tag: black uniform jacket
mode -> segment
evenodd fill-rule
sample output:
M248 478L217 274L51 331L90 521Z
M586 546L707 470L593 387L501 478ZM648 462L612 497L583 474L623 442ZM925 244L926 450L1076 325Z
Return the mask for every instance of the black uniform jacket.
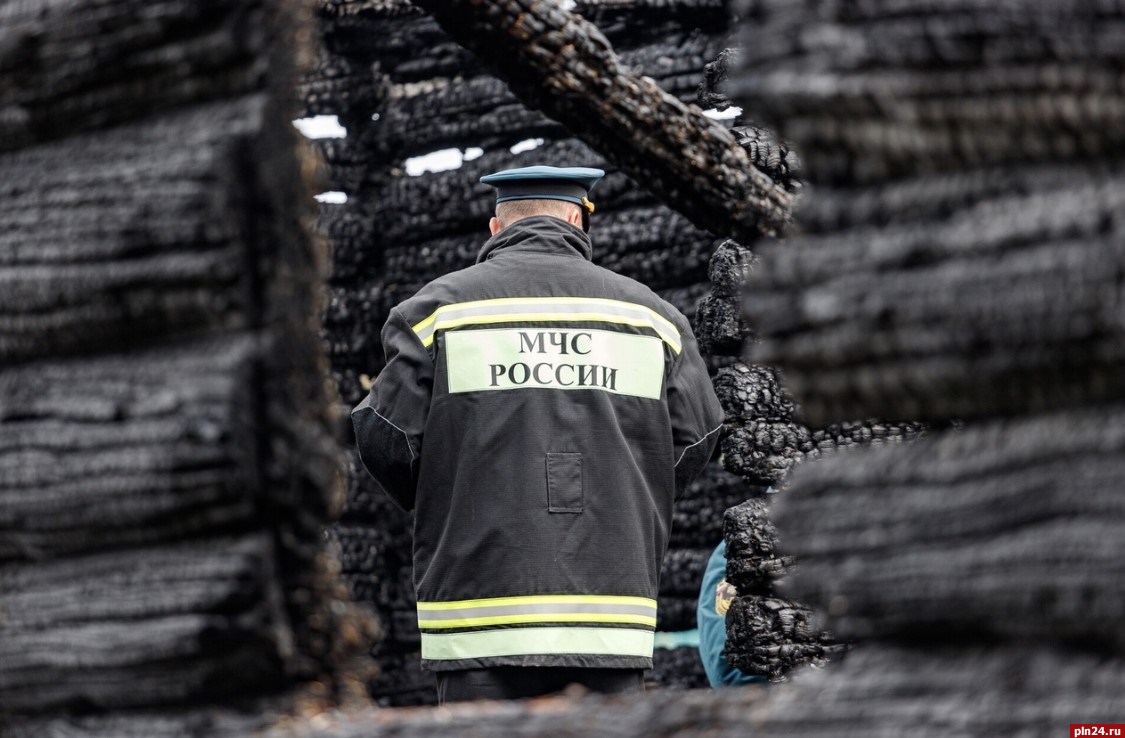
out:
M352 413L361 457L369 472L404 509L414 509L414 572L424 668L439 670L515 665L651 668L659 572L668 540L675 494L702 469L716 445L723 416L688 323L678 311L637 282L592 264L588 235L562 220L542 215L517 221L486 242L475 265L434 281L392 311L382 334L387 361L370 394Z

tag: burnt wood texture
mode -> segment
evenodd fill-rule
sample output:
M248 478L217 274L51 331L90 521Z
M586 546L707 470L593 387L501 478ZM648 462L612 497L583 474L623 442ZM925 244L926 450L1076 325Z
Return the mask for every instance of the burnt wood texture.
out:
M1000 6L989 2L825 4L766 0L744 4L743 73L729 74L722 90L799 148L810 192L794 238L760 246L761 263L747 292L747 311L762 342L750 349L748 360L780 366L810 422L819 425L870 415L895 420L942 420L1010 415L1113 400L1123 391L1120 279L1122 266L1122 160L1125 130L1115 121L1125 113L1125 46L1111 41L1123 27L1122 9L1113 3L1019 2Z
M1046 665L1061 678L1057 698L1069 687L1090 696L1121 675L1121 628L1125 605L1118 581L1124 565L1117 495L1122 427L1120 275L1125 264L1121 248L1120 163L1125 147L1113 119L1122 112L1122 46L1108 42L1125 19L1122 7L1098 3L846 2L739 1L744 43L739 54L721 55L710 70L702 94L752 111L801 153L804 201L788 240L750 243L756 259L740 293L718 284L712 294L730 316L714 332L719 345L745 362L723 369L715 383L734 428L724 455L733 470L792 476L771 509L780 553L797 562L771 588L771 596L796 599L821 613L809 626L795 610L783 623L788 635L810 634L822 626L855 646L834 672L832 665L808 684L839 678L824 703L841 712L832 732L880 734L891 722L938 733L939 712L966 734L1060 732L1069 724L1029 671ZM745 623L787 612L784 601L764 613L762 596L736 598L728 624L728 656L744 664L754 655L761 630ZM838 442L885 435L887 429L920 429L919 420L930 428L911 443L855 448L794 467L819 426ZM728 513L728 539L753 552L767 532L761 510L744 506ZM746 257L734 251L715 262L739 278ZM727 574L743 579L758 572L736 553ZM1004 724L979 714L983 703L1004 704ZM1105 692L1102 706L1120 711L1125 699ZM769 399L781 420L758 419ZM774 399L782 377L793 402ZM855 423L848 419L873 416L893 422ZM896 689L877 686L893 677Z
M322 529L339 497L339 456L316 321L323 258L311 234L310 192L291 118L301 4L288 2L121 2L13 3L0 10L0 108L0 402L0 720L98 720L105 711L160 709L169 735L203 724L194 709L271 699L300 682L317 680L327 697L344 691L348 664L376 637L376 626L351 606L324 545ZM105 720L129 734L127 712Z
M644 181L647 189L704 229L741 238L784 230L793 198L766 174L757 169L726 127L711 121L663 90L651 79L634 73L621 62L607 39L593 24L553 3L506 0L485 2L418 0L448 34L487 63L524 102L547 113L634 178Z

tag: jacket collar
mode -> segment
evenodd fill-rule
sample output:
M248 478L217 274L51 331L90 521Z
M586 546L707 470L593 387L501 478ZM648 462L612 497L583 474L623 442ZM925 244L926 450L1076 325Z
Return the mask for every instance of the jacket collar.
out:
M502 230L486 242L478 254L477 263L482 263L502 252L514 252L518 251L576 256L580 257L588 261L592 260L592 247L588 234L561 219L550 216L534 216L521 219Z

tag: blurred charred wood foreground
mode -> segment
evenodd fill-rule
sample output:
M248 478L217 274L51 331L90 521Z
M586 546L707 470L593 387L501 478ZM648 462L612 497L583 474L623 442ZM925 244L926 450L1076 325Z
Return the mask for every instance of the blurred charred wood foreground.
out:
M745 362L722 370L715 383L732 433L723 442L728 469L788 484L770 511L753 501L728 512L729 578L750 593L735 600L727 623L731 663L750 666L812 648L815 634L798 608L786 615L783 630L792 641L774 653L759 642L767 609L781 618L789 604L770 604L756 589L764 583L826 615L822 625L855 646L840 666L799 684L770 706L804 695L808 719L834 714L833 734L875 734L897 728L925 734L1062 733L1072 701L1105 716L1125 711L1125 570L1122 439L1125 434L1125 310L1121 287L1125 273L1121 164L1125 154L1125 6L1098 2L824 2L820 0L742 0L741 54L723 54L709 70L708 98L743 106L800 151L806 200L788 240L724 246L712 261L713 292L696 317L720 316L702 329L712 346ZM1052 689L1031 674L1042 669L1060 678ZM816 434L834 446L861 446L827 456Z
M192 709L236 703L250 707L303 681L316 681L322 698L339 691L345 658L372 639L374 625L353 610L324 549L322 529L338 489L339 447L332 430L317 323L320 262L309 233L309 198L290 121L295 58L305 54L294 30L305 21L297 4L281 0L212 3L55 1L8 3L0 14L3 123L0 129L0 377L0 716L44 716L28 734L57 734L67 714L156 709L168 731L187 731L208 721ZM133 713L119 712L113 734L129 734ZM149 712L140 734L158 735Z
M895 736L907 729L925 738L947 738L951 735L1051 735L1067 729L1074 714L1110 716L1120 705L1125 680L1120 670L1097 656L1068 654L1042 646L986 649L974 647L936 649L930 654L892 646L873 646L854 652L832 669L808 673L795 683L765 688L752 685L740 688L618 698L593 696L578 700L549 699L518 703L481 703L427 711L364 711L326 715L317 727L283 725L267 733L268 738L428 738L435 735L501 736L512 738L662 737L709 738L716 736Z
M810 422L821 424L870 414L897 420L991 417L1115 400L1125 394L1125 335L1121 288L1125 259L1122 159L1125 154L1125 11L1118 2L872 2L840 4L747 0L743 57L748 70L726 84L731 98L775 126L798 147L809 183L809 212L800 216L805 234L761 248L762 268L747 293L747 309L764 340L752 352L755 361L779 365Z

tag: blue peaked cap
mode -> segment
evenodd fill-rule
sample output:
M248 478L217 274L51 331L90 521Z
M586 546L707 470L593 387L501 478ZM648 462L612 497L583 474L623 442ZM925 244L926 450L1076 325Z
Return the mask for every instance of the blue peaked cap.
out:
M557 167L538 165L527 167L504 170L481 177L479 181L497 189L497 203L513 200L528 199L552 199L568 201L582 206L587 214L594 212L594 206L588 197L589 193L606 174L602 169L582 167Z

